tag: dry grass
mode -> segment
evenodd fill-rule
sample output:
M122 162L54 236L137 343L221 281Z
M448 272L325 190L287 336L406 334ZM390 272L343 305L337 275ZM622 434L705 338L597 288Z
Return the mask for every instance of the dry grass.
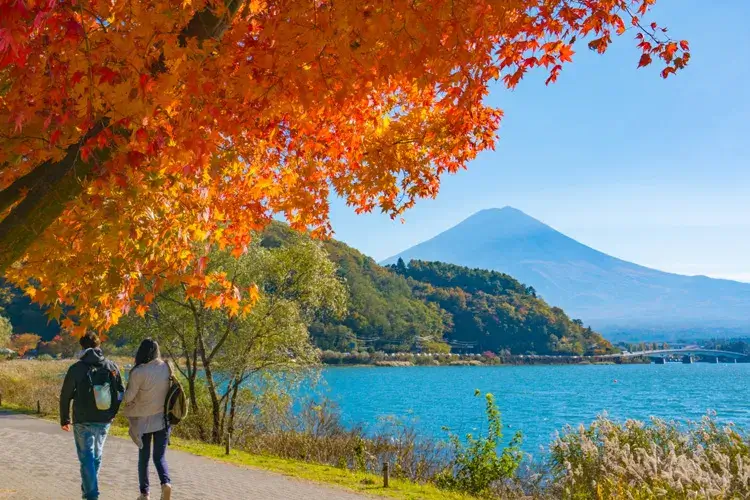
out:
M431 481L439 473L450 466L451 453L444 444L420 437L412 427L394 421L385 423L371 432L366 432L361 427L345 427L337 410L324 403L320 405L309 403L301 412L280 414L275 422L286 422L286 425L269 428L264 426L248 425L238 433L237 446L252 453L282 457L329 465L361 472L379 473L384 462L391 464L391 476L419 482Z
M36 409L38 401L43 414L59 415L59 393L66 370L72 364L71 360L40 361L35 360L0 361L0 392L3 404L9 404L30 409Z
M649 423L631 420L619 424L602 416L588 427L570 428L552 444L550 464L554 479L553 488L558 498L584 499L593 498L624 499L750 499L750 437L731 425L719 425L710 414L699 422L683 424L653 418Z
M10 361L0 361L0 394L3 405L7 405L17 409L25 409L36 414L36 408L40 409L41 416L50 417L59 417L59 394L66 371L74 361L69 359L57 360L33 360L19 359ZM121 367L131 360L117 358L113 360ZM115 423L119 425L127 425L124 417L118 416Z

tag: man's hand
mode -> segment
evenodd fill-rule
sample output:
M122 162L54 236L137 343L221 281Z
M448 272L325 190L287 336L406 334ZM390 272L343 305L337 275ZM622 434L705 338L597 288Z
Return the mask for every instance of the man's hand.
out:
M71 424L61 425L61 429L66 432L70 432L71 428Z

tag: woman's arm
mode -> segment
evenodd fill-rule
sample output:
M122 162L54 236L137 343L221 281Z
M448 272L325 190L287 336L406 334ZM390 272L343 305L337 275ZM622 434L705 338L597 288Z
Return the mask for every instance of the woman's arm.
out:
M126 390L123 399L123 404L127 406L132 403L135 399L139 391L141 378L138 373L138 371L134 369L135 370L131 370Z

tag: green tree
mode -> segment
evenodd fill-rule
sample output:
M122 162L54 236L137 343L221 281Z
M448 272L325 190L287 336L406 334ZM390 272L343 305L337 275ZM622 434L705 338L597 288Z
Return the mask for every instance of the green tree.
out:
M4 314L8 305L10 305L14 297L13 288L3 280L0 280L0 314Z
M422 349L424 352L436 354L448 354L452 351L450 345L444 342L431 339L429 339L422 342Z
M210 400L211 429L201 428L202 437L218 443L226 430L232 430L241 387L250 377L261 372L310 365L317 361L316 353L311 343L307 328L315 315L343 313L346 302L345 289L336 275L334 264L328 259L320 244L301 234L277 248L265 248L255 242L244 256L236 258L225 252L213 252L210 271L225 272L237 288L246 289L258 285L258 300L248 314L233 314L225 307L216 308L211 305L187 297L183 287L177 287L157 296L150 312L142 319L132 318L117 329L138 338L149 336L157 338L167 354L178 362L178 368L187 381L189 397L193 412L198 410L197 384L204 384ZM199 378L201 368L204 376Z
M560 307L551 307L532 290L508 275L503 273L436 262L429 262L412 260L405 271L414 296L450 314L449 330L445 335L448 339L471 344L477 352L489 351L496 352L507 348L516 354L536 353L541 354L559 353L564 354L600 354L613 351L612 346L597 333L582 324L582 320L570 319Z
M397 261L396 267L396 271L400 274L402 274L402 275L406 273L406 266L403 259L400 256Z

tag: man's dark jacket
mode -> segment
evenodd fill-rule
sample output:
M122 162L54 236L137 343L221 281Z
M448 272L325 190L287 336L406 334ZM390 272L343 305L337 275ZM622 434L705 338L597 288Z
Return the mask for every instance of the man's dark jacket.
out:
M73 423L108 423L113 420L119 409L121 397L125 390L122 381L120 371L116 364L105 358L101 350L97 348L86 350L79 360L70 367L65 377L60 396L60 422L63 426L71 423L70 414L70 403L73 399ZM92 383L92 372L100 381L105 371L109 373L109 381L112 394L112 404L109 410L99 410L96 406Z

